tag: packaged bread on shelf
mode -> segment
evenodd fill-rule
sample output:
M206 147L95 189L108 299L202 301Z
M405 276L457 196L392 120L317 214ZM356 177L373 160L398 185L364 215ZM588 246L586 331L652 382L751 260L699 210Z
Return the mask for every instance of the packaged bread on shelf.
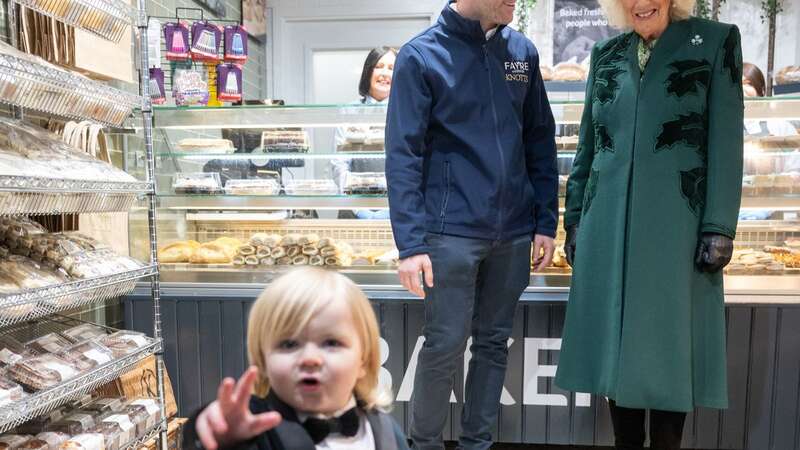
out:
M85 323L61 332L62 335L74 343L79 343L88 340L104 336L108 334L105 329L97 325L90 323Z
M89 340L75 345L57 354L63 359L70 362L83 371L89 371L108 363L114 359L114 355L112 351L98 342Z
M25 394L21 386L10 379L3 375L0 375L0 407L22 399Z
M111 413L117 413L122 411L124 405L123 398L119 397L104 397L92 400L90 403L82 407L83 410L92 411L100 414L104 416Z
M27 358L9 367L8 374L17 382L34 390L43 390L73 378L79 374L78 369L73 365L51 354L48 354L39 356Z
M137 432L135 424L130 419L127 413L124 412L124 405L121 405L119 411L104 417L100 424L105 430L104 435L111 433L113 437L116 433L120 448L137 437Z
M58 450L105 450L104 446L105 444L104 436L102 434L94 433L86 433L74 436L60 445Z
M84 412L75 412L68 415L59 421L52 424L48 427L48 431L56 431L65 433L71 435L76 435L88 432L90 430L95 426L95 415Z
M18 362L24 358L29 356L33 356L31 352L21 343L12 337L7 335L5 336L0 336L0 369Z
M161 410L157 401L149 398L142 398L129 401L124 409L136 426L138 435L144 435L147 431L155 426L161 419Z
M142 333L132 331L122 330L101 338L99 340L100 343L111 350L115 358L123 357L136 351L141 348L145 347L151 343L151 339Z
M18 448L20 450L49 450L50 444L46 441L37 438L33 438Z
M26 435L6 434L8 435L0 435L0 450L14 450L18 449L27 442L34 438L32 437L34 436Z
M49 450L57 450L60 445L71 437L65 433L47 431L49 432L42 432L36 435L35 438L42 441L47 442Z
M38 353L48 353L57 354L68 348L72 345L72 342L63 336L57 333L50 333L37 338L27 343L27 347Z
M158 252L158 256L159 262L166 263L184 263L189 262L193 254L201 245L197 241L191 240L181 241L172 243L161 248Z

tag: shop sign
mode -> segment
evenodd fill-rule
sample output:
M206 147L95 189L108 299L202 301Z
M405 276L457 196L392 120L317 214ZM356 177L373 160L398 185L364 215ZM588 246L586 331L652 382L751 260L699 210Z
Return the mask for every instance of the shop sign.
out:
M593 45L597 42L619 34L619 31L609 26L603 11L597 0L555 0L554 4L553 37L553 65L563 62L571 62L581 64L588 63Z
M542 351L558 351L561 347L561 339L545 338L524 338L522 345L524 346L523 371L524 386L522 399L515 399L504 386L501 398L501 404L505 406L515 405L521 400L523 405L551 406L569 406L567 395L540 393L538 387L540 379L555 377L557 366L542 363L539 358ZM424 336L418 336L410 360L405 370L396 395L395 402L410 402L414 384L419 354L425 340ZM393 376L386 367L381 367L380 374L380 382L382 386L391 390L394 384ZM589 407L591 403L591 394L576 393L574 402L576 407ZM387 342L381 337L380 342L380 353L382 366L388 361L391 351ZM467 349L464 355L464 373L466 377L468 367L471 357L470 347L472 338L467 341ZM451 391L450 402L455 403L459 402L455 393ZM508 339L508 348L516 343L513 339Z

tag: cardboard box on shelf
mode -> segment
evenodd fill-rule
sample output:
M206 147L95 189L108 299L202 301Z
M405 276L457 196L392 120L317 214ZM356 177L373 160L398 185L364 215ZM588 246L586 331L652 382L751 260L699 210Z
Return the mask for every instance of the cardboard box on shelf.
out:
M155 356L150 356L142 361L134 368L113 381L99 388L97 392L103 396L116 397L121 396L129 399L146 397L157 398L158 394L156 371L156 361ZM165 379L165 397L167 417L170 418L177 414L177 406L170 379L165 367L164 373Z

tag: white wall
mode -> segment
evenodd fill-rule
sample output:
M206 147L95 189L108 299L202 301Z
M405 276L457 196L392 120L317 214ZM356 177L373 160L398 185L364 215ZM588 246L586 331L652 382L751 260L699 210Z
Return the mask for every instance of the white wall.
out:
M315 51L349 51L367 49L382 45L400 45L436 20L446 0L268 0L267 62L265 88L269 97L284 99L292 104L313 101L309 93L314 82L309 68Z

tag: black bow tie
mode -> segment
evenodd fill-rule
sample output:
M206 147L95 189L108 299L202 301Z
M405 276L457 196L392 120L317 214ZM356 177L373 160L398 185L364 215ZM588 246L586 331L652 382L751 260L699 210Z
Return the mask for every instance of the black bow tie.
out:
M358 432L360 425L360 420L355 406L339 417L330 419L308 418L302 425L316 445L326 439L330 434L337 433L347 437L355 436Z

